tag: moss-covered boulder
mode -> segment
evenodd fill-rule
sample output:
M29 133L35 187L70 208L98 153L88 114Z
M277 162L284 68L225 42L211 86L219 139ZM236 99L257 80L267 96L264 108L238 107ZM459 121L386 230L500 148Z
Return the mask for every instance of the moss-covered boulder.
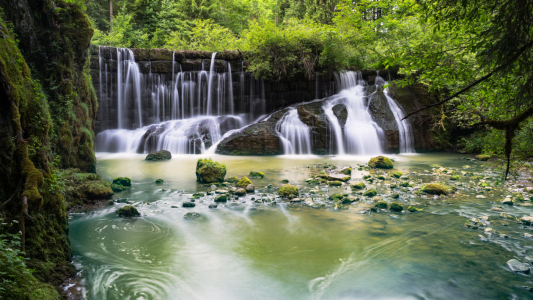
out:
M154 182L157 184L161 184L164 183L164 180L162 179L158 179Z
M460 176L458 175L452 175L450 178L450 180L455 180L453 181L457 180L460 180Z
M350 185L351 189L354 190L361 190L365 188L367 186L362 182L352 182Z
M245 176L241 178L236 184L237 187L245 189L248 185L252 184L248 177Z
M450 192L448 188L446 186L436 183L430 183L432 184L428 184L421 190L424 192L429 194L438 195L446 195Z
M225 194L221 194L223 195L219 195L215 197L214 201L217 202L226 202L227 200L227 195Z
M161 151L156 151L148 154L145 159L145 160L150 161L157 161L170 160L172 157L171 153L169 151L165 150L159 150Z
M284 184L278 191L278 194L282 197L297 197L299 194L299 192L296 186L288 184Z
M371 189L369 190L364 193L363 192L363 196L369 197L373 197L377 195L377 191L375 189Z
M392 202L390 205L389 209L392 211L399 212L401 212L403 210L403 206L400 204L396 202Z
M396 178L400 178L403 174L402 172L398 171L394 172L393 172L392 176Z
M423 209L420 209L412 206L408 206L407 210L410 212L414 212L423 211Z
M474 156L477 157L475 158L481 161L488 161L491 157L490 155L482 154Z
M206 183L223 182L226 174L226 165L215 161L210 158L206 159L198 159L196 169L196 173L197 181L201 183Z
M125 187L131 187L131 179L127 177L115 177L113 180L113 184L116 184L121 185Z
M348 167L344 168L340 170L339 169L339 173L346 175L351 175L352 171L352 168L351 167Z
M116 214L120 217L131 217L140 216L140 214L137 209L134 206L128 205L125 206L116 210Z
M328 185L333 186L342 186L342 182L340 181L330 181L329 180Z
M369 162L368 163L369 166L373 168L390 169L394 168L393 167L393 163L392 160L386 157L382 156L376 156L378 157L371 158Z
M79 169L63 169L56 172L58 182L64 187L63 192L68 208L83 204L90 204L95 201L110 199L114 192L112 189L112 184L102 180L101 176L93 173L81 173Z
M239 179L235 176L233 176L229 178L228 177L227 182L234 183L238 182Z
M388 205L386 201L380 201L378 202L373 206L380 209L386 209Z
M250 177L255 178L264 178L264 173L259 171L251 171L249 175Z

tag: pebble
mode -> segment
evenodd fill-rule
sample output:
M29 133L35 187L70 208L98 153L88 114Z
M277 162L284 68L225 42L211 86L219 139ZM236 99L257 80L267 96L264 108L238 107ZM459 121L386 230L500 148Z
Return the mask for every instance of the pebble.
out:
M530 269L528 264L524 263L521 262L515 259L510 259L512 260L507 261L507 265L512 271L517 272L529 273Z

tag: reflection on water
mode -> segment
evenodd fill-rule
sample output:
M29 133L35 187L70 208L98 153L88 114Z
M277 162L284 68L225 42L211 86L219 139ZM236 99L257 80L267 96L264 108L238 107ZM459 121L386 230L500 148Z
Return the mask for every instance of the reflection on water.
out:
M196 185L194 172L197 156L174 157L171 161L154 163L144 161L144 156L128 156L98 154L98 171L107 181L118 175L132 177L133 189L115 196L136 203L143 216L135 219L117 218L113 211L123 203L88 214L71 215L70 239L90 298L95 299L525 299L532 295L522 287L533 281L530 276L511 273L504 264L511 258L522 258L533 250L533 241L522 237L525 230L521 225L500 219L499 212L489 210L510 192L507 187L480 188L478 182L471 177L460 177L457 194L446 197L417 195L410 190L399 191L402 205L415 205L425 210L418 213L359 213L370 205L370 201L360 201L337 210L320 194L307 194L314 187L306 184L305 179L322 170L318 164L355 167L368 161L368 157L323 157L309 156L302 159L291 157L242 157L212 156L216 160L227 163L228 176L243 176L254 170L264 171L265 179L252 179L257 188L256 193L209 209L215 195L209 195L196 200L195 208L182 208L181 203L190 200L192 192L209 190L206 185ZM448 175L434 173L430 164L438 163L459 175L469 165L474 174L486 177L487 182L493 182L498 174L484 171L481 162L461 160L461 156L446 154L396 156L395 169L408 174L413 183L448 180ZM301 204L289 204L275 198L274 190L287 178L315 201L326 203L326 207L317 209ZM485 241L478 237L484 231L462 228L467 218L488 216L491 228L496 232ZM391 201L390 180L373 184L385 200ZM511 207L504 210L519 216L531 214L532 207ZM191 221L182 217L189 211L199 212L202 216ZM318 187L329 192L349 192L345 186L337 188ZM352 178L356 179L369 172L353 170ZM162 186L153 183L158 177L166 180ZM255 203L261 197L272 202Z

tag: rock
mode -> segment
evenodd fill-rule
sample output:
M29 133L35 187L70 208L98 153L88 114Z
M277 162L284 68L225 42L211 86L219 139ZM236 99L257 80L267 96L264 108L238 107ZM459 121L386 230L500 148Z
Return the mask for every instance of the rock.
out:
M245 191L248 193L252 193L256 190L255 189L254 185L250 184L249 184L245 187Z
M375 189L371 189L369 190L364 193L363 192L363 196L369 197L373 197L377 195L377 191Z
M423 211L423 209L419 209L417 208L412 206L408 206L407 210L410 212L414 212Z
M492 207L491 210L492 211L496 211L501 212L504 210L500 207L494 206L496 207Z
M114 205L114 201L112 200L108 200L106 203L106 205L110 206Z
M286 184L290 182L289 181L288 179L282 179L281 182Z
M236 190L235 193L237 196L241 197L245 195L246 194L246 190L242 188L240 188Z
M352 182L350 185L351 189L354 190L361 190L365 188L367 186L362 182Z
M396 199L400 197L401 196L397 193L393 194L392 193L392 198Z
M516 217L505 212L503 212L500 214L500 218L507 219L505 220L517 221L517 218Z
M512 270L510 271L516 272L529 273L530 271L529 265L527 263L523 263L515 259L509 259L511 260L507 261L507 266Z
M214 161L210 158L208 159L198 159L196 169L196 173L197 181L201 183L223 182L226 174L226 166L225 164Z
M113 180L113 184L117 184L122 186L125 187L131 187L131 179L127 177L115 177Z
M333 113L337 118L342 129L343 128L344 128L348 116L348 112L346 106L342 104L337 104L332 107L332 111Z
M450 178L450 180L459 180L460 178L460 176L458 175L452 175Z
M475 230L478 229L477 223L474 223L469 220L470 221L465 222L465 225L464 223L463 227Z
M529 239L533 238L533 234L528 233L524 233L524 238L529 238Z
M482 155L478 155L474 156L477 157L475 158L481 161L485 161L489 160L491 156L490 155L486 155L480 154Z
M371 202L375 202L373 203L383 201L383 198L379 196L374 196L371 200L373 201Z
M219 190L221 189L217 190L214 192L217 194L227 194L230 192L227 190Z
M533 225L533 217L531 216L524 216L520 218L520 221L525 225Z
M352 168L350 167L346 167L341 169L340 168L339 173L346 175L351 175Z
M225 202L227 201L227 197L224 193L224 195L219 195L215 197L214 201L217 202Z
M351 176L347 176L343 174L329 174L327 177L328 180L333 181L341 181L346 182L350 180L351 178Z
M238 182L238 178L235 176L231 176L233 177L230 177L227 181L231 183L235 183Z
M217 208L218 206L218 204L214 203L211 204L210 203L208 207L211 209Z
M264 174L263 172L255 171L251 171L249 175L250 177L255 178L253 177L258 178L264 178Z
M154 182L157 184L161 184L164 183L164 180L162 179L158 179Z
M512 198L517 202L521 202L525 201L525 199L523 195L522 194L522 193L517 192L512 194Z
M248 179L249 178L245 176L241 178L236 184L237 187L241 188L245 188L249 185L253 183Z
M185 220L186 219L193 219L197 218L201 216L199 213L195 212L189 212L184 215Z
M403 206L400 204L396 202L392 202L390 205L390 210L392 211L401 212L403 210Z
M145 160L152 161L160 161L167 160L171 159L172 156L170 152L166 150L159 150L161 151L156 151L148 154L145 159Z
M333 186L342 186L342 182L340 181L330 181L329 180L328 185Z
M403 174L402 172L396 171L397 172L393 172L392 176L396 178L400 178Z
M289 184L285 184L285 185L281 187L278 191L278 194L282 197L287 197L291 198L295 197L299 195L299 193L298 189L294 186Z
M291 202L301 202L304 200L300 198L294 198L289 201Z
M140 214L136 208L134 206L130 205L127 205L123 207L116 210L116 214L120 217L131 217L140 216Z
M375 168L389 169L393 168L393 163L389 158L382 156L376 156L378 157L371 158L368 164L370 167Z
M448 188L440 184L434 183L430 183L432 184L428 184L421 190L424 192L429 194L440 195L444 194L445 195L449 193L449 192Z
M513 199L507 198L505 199L501 202L503 204L512 206L514 204L512 200Z
M380 209L386 209L388 205L387 202L383 201L380 201L378 202L373 206Z
M195 207L195 203L193 202L183 202L182 206L185 207Z

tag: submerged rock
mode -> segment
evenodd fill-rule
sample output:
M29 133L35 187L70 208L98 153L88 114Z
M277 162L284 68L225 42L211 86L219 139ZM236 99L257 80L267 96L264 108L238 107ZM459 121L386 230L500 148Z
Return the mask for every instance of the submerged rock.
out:
M386 209L388 205L386 201L380 201L378 202L373 206L380 209Z
M201 216L199 213L195 212L189 212L184 215L185 220L186 219L193 219L197 218Z
M389 158L382 156L376 156L378 157L371 158L368 164L370 167L375 168L389 169L393 168L393 162Z
M208 159L198 159L196 169L196 173L197 181L201 183L223 182L226 174L226 165L222 163L216 162L210 158Z
M512 270L510 271L516 272L529 273L530 271L529 265L527 263L523 263L515 259L509 259L511 260L507 261L507 266Z
M227 197L224 193L224 195L219 195L215 197L214 201L217 202L225 202L227 201Z
M195 203L193 202L183 202L182 206L185 207L195 207Z
M249 175L249 176L253 178L253 177L258 178L264 178L264 173L259 171L251 171Z
M240 188L236 190L235 193L236 195L240 197L245 195L246 194L246 190L244 188Z
M217 208L219 206L215 203L212 203L211 205L210 203L208 207L211 209Z
M162 179L158 179L154 182L157 184L161 184L164 183L164 180Z
M146 156L145 160L152 161L160 161L167 160L171 159L172 156L170 152L166 150L159 150L161 151L156 151L151 153Z
M137 209L134 206L128 205L126 206L125 206L116 210L116 214L120 217L129 217L140 216L140 214Z

